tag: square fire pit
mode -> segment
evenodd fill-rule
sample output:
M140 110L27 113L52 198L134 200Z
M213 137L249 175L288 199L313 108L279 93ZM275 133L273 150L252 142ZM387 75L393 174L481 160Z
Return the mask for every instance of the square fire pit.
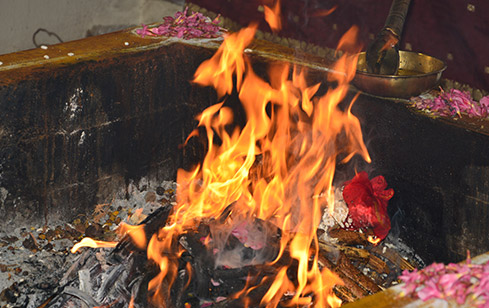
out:
M180 147L196 125L195 116L218 99L214 90L197 86L190 82L195 71L202 61L211 57L220 44L221 39L198 39L187 41L163 38L139 38L132 29L62 44L0 56L0 111L3 116L0 131L0 211L4 216L3 233L21 226L47 225L60 221L70 221L80 214L92 212L97 204L110 202L115 192L144 177L157 181L175 180L177 168L187 168L202 158L204 150L197 142ZM426 262L455 262L463 260L468 249L474 256L489 250L489 214L487 208L489 201L489 136L466 127L444 122L413 111L403 100L395 101L360 95L351 110L360 120L372 163L354 162L360 170L368 170L372 174L382 174L396 191L389 210L393 226L391 233L400 238ZM288 61L311 69L311 81L325 81L329 65L326 60L306 55L263 41L255 41L249 50L256 72L263 74L267 64L277 61ZM345 104L357 93L351 90Z

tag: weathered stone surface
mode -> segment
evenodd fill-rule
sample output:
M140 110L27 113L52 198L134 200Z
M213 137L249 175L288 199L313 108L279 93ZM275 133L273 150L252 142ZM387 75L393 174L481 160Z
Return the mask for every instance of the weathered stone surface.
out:
M213 50L180 44L170 44L131 52L113 51L92 59L93 53L81 54L78 60L67 65L56 63L37 67L33 64L0 71L0 76L5 76L0 86L0 113L2 117L0 133L0 186L2 190L0 208L4 221L3 228L10 228L13 223L20 224L50 219L66 218L93 208L97 203L110 201L112 194L130 180L145 176L154 176L164 179L174 179L177 168L186 164L186 158L196 154L190 149L184 155L179 146L194 127L196 115L206 106L215 101L215 95L208 89L192 86L190 81L197 66L212 54ZM120 41L122 33L107 38Z

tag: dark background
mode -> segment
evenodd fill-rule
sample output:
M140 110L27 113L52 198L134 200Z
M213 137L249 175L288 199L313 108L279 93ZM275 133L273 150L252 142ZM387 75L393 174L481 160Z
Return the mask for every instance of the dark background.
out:
M433 1L411 0L410 6L400 46L402 50L410 50L427 54L438 58L446 62L448 66L443 78L451 79L476 88L489 91L489 2L481 0L455 0ZM383 26L393 0L281 0L283 30L277 35L292 38L330 48L335 48L340 37L353 25L359 26L361 43L366 46ZM251 20L260 21L261 30L270 31L263 18L263 13L257 8L264 3L270 3L274 0L191 0L190 2L231 19L242 25L247 25ZM316 16L321 12L336 7L332 13L326 16Z

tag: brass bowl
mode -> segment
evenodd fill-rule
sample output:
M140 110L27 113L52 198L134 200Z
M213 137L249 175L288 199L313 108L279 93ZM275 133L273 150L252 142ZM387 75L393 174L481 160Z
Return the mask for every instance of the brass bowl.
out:
M400 60L399 71L396 75L380 75L369 73L367 71L366 56L365 52L360 53L358 60L356 75L352 82L355 87L364 92L377 96L397 98L407 98L418 95L435 87L439 83L442 73L446 68L446 64L442 61L433 57L420 53L405 51L399 51Z

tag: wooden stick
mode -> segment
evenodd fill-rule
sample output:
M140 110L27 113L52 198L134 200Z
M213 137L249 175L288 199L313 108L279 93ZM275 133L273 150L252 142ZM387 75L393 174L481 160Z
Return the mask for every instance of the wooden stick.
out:
M333 289L336 295L341 299L343 303L348 303L356 301L359 298L351 292L351 290L344 286L340 285L336 285Z
M362 287L370 293L372 294L381 291L380 287L376 284L368 277L361 272L355 267L351 263L345 255L340 252L340 257L337 263L337 268L341 270L347 276L358 283Z
M358 261L379 273L384 273L389 274L390 270L386 263L378 257L370 252L366 249L329 243L326 243L319 241L320 250L327 252L341 251L345 255L351 260L352 259Z
M320 253L319 256L319 264L330 269L332 271L336 273L344 283L344 287L348 289L355 298L356 296L355 300L358 299L362 298L370 294L366 291L351 279L342 271L330 261Z
M388 274L390 273L390 269L384 261L375 255L370 253L368 261L367 266L378 273L378 274L382 274L383 273Z
M417 267L412 264L406 260L396 251L390 248L385 246L381 247L382 246L376 246L371 249L371 251L375 253L383 256L391 262L402 269L403 270L413 270Z
M351 246L358 245L366 245L369 243L367 239L367 238L369 234L362 232L352 231L346 230L339 228L333 228L328 231L328 232L331 237L336 238L338 239L339 243L340 243Z

